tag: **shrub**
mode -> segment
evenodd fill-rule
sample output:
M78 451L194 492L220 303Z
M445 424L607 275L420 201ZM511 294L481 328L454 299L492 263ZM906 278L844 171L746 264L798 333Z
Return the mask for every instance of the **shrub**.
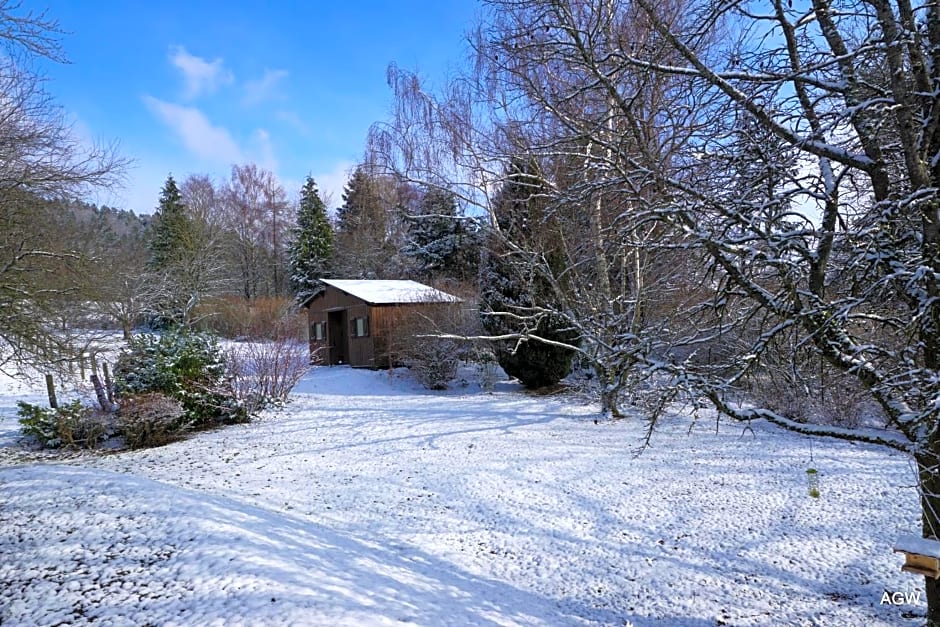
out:
M55 410L44 408L21 401L17 401L18 412L22 432L27 436L35 438L42 447L54 448L61 444L57 432L57 416Z
M128 396L123 399L118 415L118 427L124 437L126 445L133 449L160 446L180 438L188 427L182 405L176 400L164 394L155 392Z
M459 347L457 341L434 337L415 337L405 358L404 362L422 385L430 390L441 390L446 389L448 384L456 375L459 363L458 354Z
M203 427L247 421L248 413L235 395L223 353L213 337L202 334L174 331L159 336L139 335L129 341L127 350L122 354L114 368L115 389L120 399L137 394L159 392L179 401L183 407L185 419L194 427Z
M253 411L258 411L269 405L281 403L286 400L291 390L309 369L310 355L308 345L293 338L291 333L286 332L268 341L257 341L247 342L229 351L227 357L230 370L233 376L233 386L237 398Z
M85 406L79 401L75 400L56 409L48 409L18 401L18 412L23 433L34 438L43 448L93 448L109 435L109 426L104 417L94 412L92 408Z
M434 390L446 389L447 385L456 375L461 358L467 356L468 343L448 336L465 336L473 332L472 326L477 316L459 303L425 304L417 308L411 307L399 309L390 328L394 329L387 338L386 354L390 365L401 364L407 366L418 381L427 388Z
M472 353L473 358L472 360L475 365L479 384L484 391L493 392L499 375L498 364L495 353L490 349L479 349Z

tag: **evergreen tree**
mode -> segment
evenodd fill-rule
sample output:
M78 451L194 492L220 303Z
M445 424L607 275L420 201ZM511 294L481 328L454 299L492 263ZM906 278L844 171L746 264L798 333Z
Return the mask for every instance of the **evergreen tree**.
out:
M167 179L162 189L157 209L153 219L151 235L148 242L150 253L149 265L151 269L159 271L166 270L176 262L188 245L189 236L192 230L192 223L186 212L186 208L179 189L172 175L168 175Z
M301 196L296 224L292 231L292 240L289 250L289 258L291 273L291 286L299 299L304 299L314 291L318 279L329 276L329 263L333 253L334 234L327 215L325 206L320 196L314 179L308 175L301 191Z
M452 193L436 189L428 192L422 197L415 214L405 216L408 223L408 240L400 252L415 261L421 274L426 278L444 277L464 280L478 275L481 238L479 232L472 223L458 215L456 199Z
M343 205L338 209L336 227L336 242L333 268L335 273L346 278L378 279L387 278L400 278L402 271L399 253L404 227L401 218L407 194L413 190L394 177L375 174L368 165L360 165L354 172L346 186L343 196Z
M190 217L175 180L169 175L162 189L157 209L152 223L148 244L150 255L148 267L160 281L159 294L155 301L156 316L150 322L158 327L176 324L190 325L190 316L199 299L199 295L190 290L190 279L193 272L193 264L203 244L198 232L198 226Z
M563 269L563 258L554 243L557 239L558 225L553 224L545 210L545 189L535 163L519 160L512 164L508 178L495 208L500 233L492 235L480 269L481 312L484 329L491 335L521 334L524 339L520 341L499 342L496 347L497 359L505 372L521 381L526 387L535 388L555 384L570 373L574 354L571 350L533 338L525 339L532 336L553 342L576 344L578 339L558 310L548 272L556 278Z

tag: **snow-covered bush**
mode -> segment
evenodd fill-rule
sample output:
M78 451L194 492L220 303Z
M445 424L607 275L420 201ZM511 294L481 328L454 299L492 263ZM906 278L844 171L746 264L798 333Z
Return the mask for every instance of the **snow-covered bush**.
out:
M186 421L196 428L247 421L249 417L247 410L235 395L224 355L215 338L208 335L174 330L162 335L138 335L129 341L127 350L123 352L114 368L115 389L120 401L131 395L154 392L162 393L182 403Z
M18 414L24 435L32 437L44 448L93 448L109 435L109 423L91 408L76 400L55 409L48 409L20 401L18 403Z
M310 356L309 347L306 343L298 341L292 334L281 334L271 340L246 342L228 351L227 358L228 365L233 377L233 387L236 397L252 411L258 411L270 405L284 402L295 385L306 373L310 366Z
M439 390L446 389L447 385L456 375L459 362L459 346L457 341L444 338L414 336L403 361L420 383L427 388L433 390Z
M162 393L155 392L127 396L122 401L118 415L118 428L123 435L127 446L132 449L161 446L179 438L188 428L183 407L180 402Z
M492 349L488 347L473 352L473 361L475 365L479 385L484 391L491 392L495 387L496 382L499 375L499 368L496 356Z
M454 379L461 359L467 357L471 344L456 337L465 337L476 332L476 313L457 303L435 303L414 307L402 308L388 327L395 330L386 337L385 353L390 365L405 365L423 386L433 390L445 389L450 381Z

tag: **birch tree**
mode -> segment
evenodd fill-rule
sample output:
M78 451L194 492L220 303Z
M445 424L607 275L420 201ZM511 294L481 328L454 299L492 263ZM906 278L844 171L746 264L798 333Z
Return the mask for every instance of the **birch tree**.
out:
M373 128L371 148L404 176L454 191L467 203L479 206L492 240L500 239L506 254L535 263L521 275L536 273L553 291L553 311L582 341L570 345L597 374L604 410L618 416L621 392L630 384L636 362L662 351L661 331L668 323L646 313L669 310L662 303L676 296L675 251L648 247L645 241L660 237L662 226L637 219L637 209L665 192L651 171L673 167L672 160L698 124L695 97L686 78L631 72L608 52L633 47L659 59L675 55L654 32L637 7L617 2L577 2L493 1L480 28L473 34L475 73L459 78L440 95L425 92L415 76L392 69L389 75L398 100L394 122ZM521 158L538 163L546 208L543 221L566 225L559 246L564 263L547 263L543 252L501 228L496 212L496 191L504 188L511 163ZM682 18L682 4L666 2L659 8L668 24ZM546 342L530 330L538 327L534 318L517 339ZM545 315L532 309L530 317Z
M221 194L226 216L227 227L232 237L232 251L238 271L239 288L245 300L251 300L259 296L277 296L285 293L288 277L286 254L287 233L291 222L287 217L287 194L272 172L251 164L233 166L230 179L224 184Z

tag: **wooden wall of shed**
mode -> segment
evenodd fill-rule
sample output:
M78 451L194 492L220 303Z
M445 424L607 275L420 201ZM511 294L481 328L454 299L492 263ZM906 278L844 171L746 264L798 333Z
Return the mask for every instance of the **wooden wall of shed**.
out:
M371 337L359 338L352 338L350 325L355 317L368 316L368 305L361 300L331 286L327 286L325 290L310 301L307 306L308 312L308 334L311 353L311 357L321 363L329 363L329 349L331 341L328 322L330 311L347 310L347 325L345 332L348 339L348 349L349 353L347 361L350 365L372 367L374 359L374 354ZM312 332L312 328L315 323L327 323L327 335L324 341L320 342L316 341Z
M347 332L349 340L349 364L357 367L376 367L375 361L374 338L369 306L361 301L357 304L347 308ZM369 334L364 337L353 337L352 332L353 319L362 317L368 318Z
M316 323L328 323L328 312L345 309L347 313L348 360L350 365L360 367L384 368L389 366L389 345L400 339L398 335L405 320L414 315L417 311L431 307L450 306L434 304L396 304L371 306L359 299L328 285L325 291L310 301L308 305L308 331L312 357L321 356L321 363L329 363L329 339L320 343L313 339L312 325ZM360 338L352 336L353 319L367 316L369 331L368 336Z
M434 323L425 320L425 315L432 320L440 319L442 310L460 305L449 303L412 303L377 306L372 307L372 316L376 321L375 344L374 348L378 367L388 367L389 359L397 359L401 350L401 344L408 341L405 336L416 331L415 324L420 331L433 332L440 329L434 329Z

